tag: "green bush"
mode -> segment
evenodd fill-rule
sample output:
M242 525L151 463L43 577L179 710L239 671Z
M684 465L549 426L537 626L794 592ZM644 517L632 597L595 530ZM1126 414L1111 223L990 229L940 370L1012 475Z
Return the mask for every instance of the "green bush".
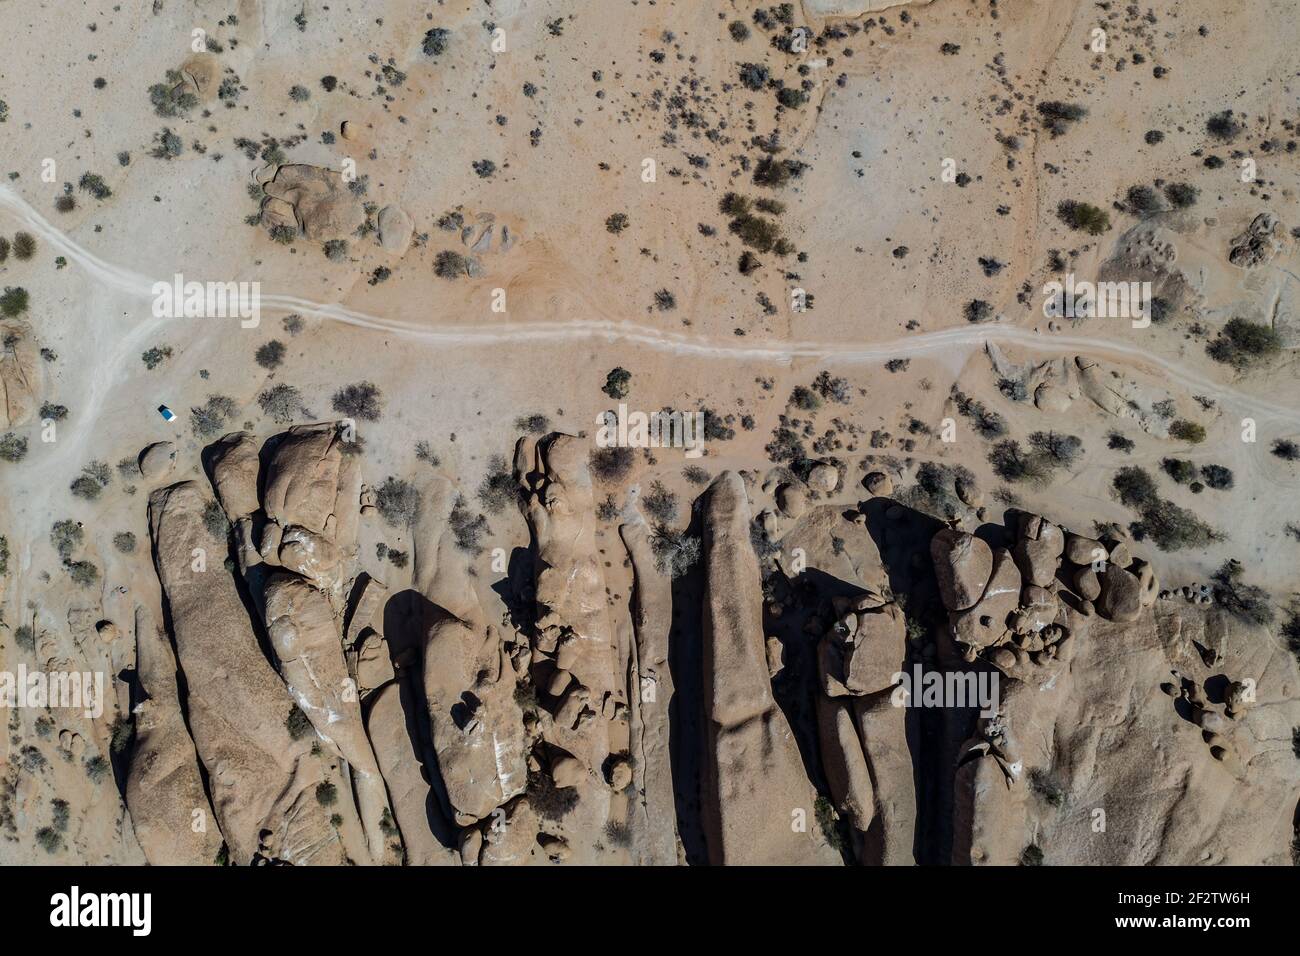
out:
M22 287L5 287L3 294L0 294L0 314L7 318L16 318L28 310L30 298L28 292Z
M1249 368L1281 352L1281 339L1277 332L1269 326L1252 322L1239 318L1233 318L1226 323L1217 336L1207 347L1207 353L1216 361L1231 365L1240 370Z
M1206 436L1205 428L1200 424L1183 419L1178 419L1169 426L1169 436L1175 439L1195 444L1203 442Z
M1089 203L1067 200L1058 204L1057 215L1071 229L1082 231L1094 236L1100 235L1110 228L1109 216L1107 212Z

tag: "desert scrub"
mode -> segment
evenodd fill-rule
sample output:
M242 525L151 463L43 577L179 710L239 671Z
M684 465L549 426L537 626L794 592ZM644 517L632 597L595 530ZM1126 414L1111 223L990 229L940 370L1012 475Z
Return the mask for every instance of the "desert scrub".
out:
M173 353L171 348L166 346L160 347L154 346L142 353L141 357L147 369L151 371L167 359L171 357Z
M655 558L656 567L659 572L674 579L680 578L690 571L698 562L701 554L701 541L699 537L658 526L651 536L650 545Z
M292 740L299 740L313 732L313 727L307 715L295 703L285 721L285 727Z
M594 449L590 455L589 462L592 473L599 481L612 484L622 481L630 472L633 462L633 451L628 447L608 447Z
M1130 466L1119 470L1112 480L1112 488L1121 502L1138 513L1140 519L1130 524L1130 530L1138 541L1149 537L1161 550L1174 551L1191 547L1203 547L1220 539L1219 535L1192 513L1160 497L1155 480L1140 467Z
M348 254L348 248L347 241L342 239L331 239L324 242L322 249L324 254L329 261L338 262L345 260Z
M677 519L679 508L678 495L668 490L660 481L656 480L651 483L650 489L641 499L641 508L656 521L662 524L670 524Z
M183 140L169 128L165 127L154 135L154 148L150 151L150 155L155 158L169 161L178 156L184 151Z
M120 553L125 554L129 554L135 551L137 544L136 536L131 531L123 531L115 534L113 540L114 547Z
M338 793L336 785L329 781L322 781L315 789L315 796L318 803L322 806L326 807L335 805L338 800Z
M60 558L66 561L84 539L84 531L79 524L68 519L64 519L51 524L51 542Z
M1041 119L1043 127L1049 131L1052 138L1057 138L1067 132L1071 124L1077 122L1087 115L1087 109L1079 104L1056 101L1048 101L1037 104L1037 110Z
M1203 442L1206 436L1205 428L1200 424L1184 419L1180 419L1173 422L1169 428L1169 434L1171 438L1195 444Z
M1273 455L1283 460L1290 461L1296 461L1300 460L1300 445L1293 441L1286 439L1276 439L1270 449Z
M335 411L343 415L360 420L373 422L379 420L382 409L382 394L380 389L371 382L362 382L349 385L337 391L332 398L332 406Z
M28 310L30 301L29 293L23 287L5 287L3 292L0 296L0 313L6 318L16 318Z
M271 417L277 424L286 424L292 422L300 412L306 413L300 393L297 388L286 383L278 383L259 394L258 401L263 413Z
M619 235L629 226L629 217L623 212L611 214L605 221L605 226L607 231L614 235Z
M89 561L82 560L65 562L65 567L74 583L83 588L90 588L98 582L100 575L99 568Z
M197 96L185 89L184 79L181 73L175 70L167 70L165 74L165 82L152 85L147 91L156 115L166 118L182 117L199 104Z
M197 437L204 438L210 437L220 432L237 413L238 405L232 398L220 395L209 395L205 405L191 408L191 429Z
M290 89L288 94L291 100L298 102L305 102L310 99L310 93L308 89L301 85L294 84Z
M205 503L202 514L203 523L209 535L218 540L225 540L230 530L230 525L226 515L220 504L214 500L210 500Z
M631 372L621 367L616 367L607 373L606 380L601 390L610 397L617 400L627 397L630 388Z
M499 514L509 505L514 504L517 499L518 487L503 456L494 455L489 459L488 470L479 487L476 495L489 514Z
M20 436L10 432L0 437L0 460L12 463L16 463L25 459L28 449L28 439L24 436Z
M1164 192L1171 205L1177 208L1188 208L1196 204L1199 198L1199 189L1187 183L1168 183L1164 188Z
M1213 138L1222 142L1230 142L1244 131L1244 125L1234 117L1233 111L1229 109L1213 115L1206 121L1206 130Z
M12 245L13 254L16 259L22 261L28 261L34 257L37 247L36 239L28 232L17 232L14 237Z
M422 42L422 52L428 57L436 57L446 52L450 41L451 33L448 29L438 27L427 31Z
M665 312L674 310L677 304L674 293L667 289L660 289L654 293L654 306L658 311Z
M1274 622L1275 612L1269 602L1267 594L1258 586L1244 582L1244 566L1236 559L1229 559L1213 574L1215 603L1240 620L1259 626L1265 626Z
M259 347L255 353L255 360L260 367L269 370L273 370L282 364L286 350L284 344L277 340L270 340Z
M112 197L112 192L101 175L87 172L80 177L77 188L89 193L96 199L102 201Z
M469 258L451 250L445 250L437 254L435 260L434 271L438 277L446 279L455 279L469 274Z
M421 503L420 494L413 484L405 480L390 476L377 488L375 496L375 505L384 521L392 527L408 527L414 524L419 514Z
M1281 340L1279 335L1272 327L1238 318L1229 320L1219 332L1215 340L1207 345L1207 354L1216 361L1230 365L1239 370L1246 370L1278 354L1281 350Z
M298 231L295 227L283 223L274 225L270 228L269 233L270 238L275 242L284 245L292 244L296 239L298 235Z
M479 542L482 535L489 530L485 516L474 514L463 497L458 495L449 517L449 523L457 548L465 553L476 556L482 552L483 548Z
M37 416L43 421L48 421L59 422L65 420L69 414L69 410L66 406L46 401L42 405Z
M1085 232L1089 235L1097 236L1107 231L1111 227L1108 213L1098 207L1088 203L1070 200L1059 203L1057 210L1058 218L1072 229Z
M536 413L520 417L515 420L515 428L520 431L531 434L540 435L547 433L551 427L549 418L545 414Z

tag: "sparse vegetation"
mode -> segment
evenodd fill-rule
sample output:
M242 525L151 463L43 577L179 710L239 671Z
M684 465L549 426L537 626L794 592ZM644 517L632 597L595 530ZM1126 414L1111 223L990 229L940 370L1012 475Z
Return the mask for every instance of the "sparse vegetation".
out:
M315 791L315 796L318 803L322 806L328 807L337 804L338 798L338 791L336 785L329 781L323 781L316 786Z
M611 484L621 482L631 470L633 459L632 449L624 447L609 447L594 449L590 456L590 467L594 477L602 482Z
M233 399L222 395L209 395L205 405L191 408L191 429L197 437L204 438L212 437L224 429L235 416L238 410L238 405Z
M369 382L362 382L349 385L336 392L332 399L332 405L335 411L343 415L363 421L378 421L382 408L382 393L377 386Z
M271 340L261 345L256 351L255 358L258 365L267 370L273 370L283 363L286 348L284 344L277 340Z
M3 294L0 294L0 313L6 318L16 318L26 312L29 306L30 297L26 289L19 287L5 287Z
M1057 138L1067 132L1071 124L1077 122L1087 115L1087 109L1079 104L1056 101L1048 101L1037 104L1037 109L1042 121L1043 127L1049 131L1052 138Z
M305 411L301 395L297 388L286 383L278 383L259 393L258 402L263 412L272 418L276 423L285 424L292 422L299 414Z
M607 373L605 384L602 387L602 391L613 399L620 400L628 396L630 384L631 372L621 367L616 367Z
M481 483L477 492L477 496L485 509L491 514L499 514L509 505L514 504L517 499L518 486L504 457L499 455L494 455L489 459L488 471Z
M1213 574L1215 603L1240 620L1259 626L1271 625L1276 615L1263 588L1244 582L1244 568L1240 561L1231 558Z
M1100 235L1110 228L1109 213L1089 203L1067 200L1059 204L1057 211L1058 218L1072 229L1085 232L1094 236Z
M1245 370L1278 354L1281 350L1281 338L1272 327L1238 318L1233 318L1226 323L1217 336L1207 347L1207 353L1216 361L1230 365L1239 370Z
M20 436L10 432L0 437L0 460L12 463L19 462L25 458L28 450L28 439L24 436Z
M411 482L390 475L375 491L375 506L386 523L393 527L408 527L414 524L420 512L421 500L419 492Z

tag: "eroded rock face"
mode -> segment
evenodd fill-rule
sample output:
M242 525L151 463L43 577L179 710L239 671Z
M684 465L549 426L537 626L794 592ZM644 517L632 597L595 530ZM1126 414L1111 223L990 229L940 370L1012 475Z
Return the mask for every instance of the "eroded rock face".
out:
M142 607L136 611L137 673L142 688L149 697L134 708L135 744L127 777L126 800L135 834L149 864L166 866L215 864L223 839L205 793L198 762L178 696L175 658L167 636L159 630L153 616ZM195 810L205 815L207 825L197 833L193 825Z
M188 685L187 710L195 748L207 771L213 807L234 861L246 864L258 854L279 856L292 862L343 862L340 844L313 790L324 780L319 762L310 756L310 741L292 738L285 725L295 705L289 691L262 653L233 580L220 564L224 544L211 537L203 521L204 498L195 482L184 482L157 491L150 497L149 514L157 573L170 611L178 662ZM196 571L193 548L206 548L209 563Z
M304 164L281 165L274 178L264 184L264 191L268 197L263 206L264 221L273 224L291 224L308 239L318 241L351 236L365 221L365 213L360 199L349 190L341 174L331 169Z
M937 533L931 543L931 555L939 583L941 599L950 611L961 611L974 606L980 599L992 573L992 551L986 542L967 533L949 528Z
M707 741L702 803L710 861L716 864L833 864L841 862L812 820L815 795L805 774L796 739L773 697L768 675L761 614L762 600L757 560L749 540L750 508L743 481L735 472L723 472L707 490L704 507L704 555L707 584L704 612L704 683ZM801 811L810 823L802 833L791 827L792 817Z
M515 697L516 679L510 651L494 626L486 622L464 568L464 560L455 556L449 520L457 494L449 482L441 481L429 489L417 534L421 548L433 557L431 570L417 550L416 581L421 593L418 609L423 646L423 686L439 773L455 821L464 827L475 823L524 791L527 783L526 744L522 710Z
M546 735L549 742L580 759L591 772L598 772L610 753L610 723L626 719L625 691L615 677L616 647L595 540L595 505L587 459L589 444L567 435L554 435L530 447L522 442L516 453L516 469L523 491L521 506L533 534L536 551L535 595L538 612L531 667L557 700L548 708L554 720Z

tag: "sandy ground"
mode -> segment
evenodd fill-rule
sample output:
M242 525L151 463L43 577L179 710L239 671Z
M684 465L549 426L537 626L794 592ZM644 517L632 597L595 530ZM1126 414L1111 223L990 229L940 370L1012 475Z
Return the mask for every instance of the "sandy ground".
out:
M11 555L3 582L3 665L60 659L116 670L131 666L129 641L99 648L93 626L150 591L144 483L114 467L160 439L178 443L177 479L202 474L189 411L216 393L239 405L226 430L279 431L256 397L276 382L301 389L307 421L335 417L330 398L344 384L371 381L382 389L382 418L362 425L366 483L421 474L418 441L471 496L496 454L509 457L521 416L544 414L554 429L593 436L607 371L628 368L634 409L705 407L728 419L734 438L709 442L705 470L771 468L765 447L785 414L837 433L851 503L863 472L891 455L903 485L925 460L970 468L988 493L999 487L982 440L948 402L954 385L1005 417L1011 438L1050 428L1080 437L1085 453L1046 485L1008 488L1031 509L1125 524L1134 517L1110 492L1115 469L1176 456L1232 468L1235 488L1197 494L1162 477L1161 492L1225 533L1216 544L1158 556L1169 586L1202 581L1232 556L1283 605L1297 586L1300 466L1268 453L1273 440L1300 435L1300 388L1293 351L1242 374L1208 358L1205 343L1234 315L1282 325L1300 279L1293 227L1300 225L1295 13L1287 0L1231 5L1201 0L1161 3L1156 23L1084 2L939 0L902 6L808 0L792 16L815 35L850 24L863 28L793 55L771 48L748 3L523 2L199 2L126 0L121 3L2 3L0 234L34 234L36 257L0 263L0 284L29 291L31 335L58 359L36 363L35 400L69 408L46 442L37 414L6 428L30 441L24 461L0 464L0 526ZM1132 184L1185 181L1201 189L1196 208L1158 222L1197 301L1172 320L1141 330L1120 319L1048 322L1039 309L1054 250L1079 277L1093 278L1137 219L1116 207ZM79 764L108 747L113 708L95 723L61 715L51 738L39 738L33 713L17 713L1 755L11 771L34 740L55 770L4 802L20 809L0 859L29 862L51 858L30 839L57 793L77 808L60 860L138 860L112 781L91 784ZM243 219L258 209L248 190L275 170L234 143L278 138L287 161L338 169L352 159L375 208L399 206L414 222L414 241L400 253L360 236L337 263L304 237L282 245ZM1015 363L1088 356L1207 429L1196 446L1152 435L1080 398L1053 415L1001 394L986 347L993 342ZM261 282L262 324L249 330L228 319L154 319L150 286L177 273L200 280ZM743 247L717 206L728 190L785 203L778 220L798 256L765 255L753 276L736 269ZM482 276L441 279L433 271L438 253L467 247L437 221L451 210L510 226L514 245L480 254ZM1249 271L1227 262L1229 242L1266 210L1282 222L1278 254ZM181 66L212 78L187 116L156 116L147 89ZM74 587L49 542L52 522L82 522L85 557L102 570L96 587ZM805 172L778 191L752 185L754 139L773 135ZM739 62L761 63L792 86L808 79L807 103L790 109L736 81ZM644 457L615 498L657 479L691 497L681 450ZM852 399L808 416L786 402L824 369L847 380ZM1108 209L1112 228L1097 237L1068 229L1055 212L1069 198ZM1089 112L1056 138L1043 129L1034 105L1047 100L1079 101ZM98 501L75 498L68 486L92 460L115 469ZM1249 119L1235 144L1215 143L1205 121L1226 108ZM522 517L492 514L489 549L527 540ZM453 31L447 52L430 58L420 44L432 26ZM253 357L271 339L286 345L283 364L268 372ZM150 156L164 126L185 146L173 160ZM113 193L102 201L75 185L85 172L100 174ZM56 757L63 729L88 741L84 755ZM996 321L972 325L963 310L972 299L989 302ZM212 88L232 74L243 91L229 109ZM221 52L192 53L192 29L206 29ZM36 619L36 649L19 648L14 629ZM480 568L481 599L499 615L490 572ZM411 543L382 525L366 533L398 549ZM1106 447L1114 429L1137 443L1128 455ZM141 546L123 556L111 540L131 530ZM76 209L55 211L64 183L73 183ZM172 354L152 371L140 359L153 346ZM791 309L794 288L815 296L810 311ZM1240 158L1257 160L1256 181L1239 181ZM750 39L733 41L727 23L751 22ZM393 585L401 572L372 558L362 554ZM1089 49L1095 27L1107 31L1107 52ZM1242 418L1255 420L1259 440L1242 442ZM959 423L954 442L938 437L947 417ZM617 212L629 219L617 236L604 223ZM970 180L944 181L945 159ZM304 318L296 335L281 325L291 313ZM658 290L672 292L672 309L656 307ZM989 277L978 259L1002 263Z

